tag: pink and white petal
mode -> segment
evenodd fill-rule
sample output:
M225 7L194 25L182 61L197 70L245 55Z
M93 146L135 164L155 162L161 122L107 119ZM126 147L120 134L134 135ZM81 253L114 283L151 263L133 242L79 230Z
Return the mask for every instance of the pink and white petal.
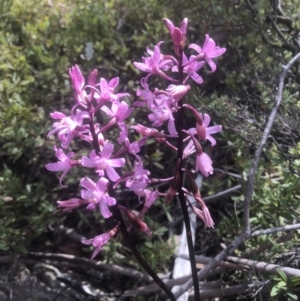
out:
M140 147L138 142L136 141L128 145L126 145L130 153L135 154L140 152Z
M152 113L148 115L149 120L153 122L157 119L157 114L156 113Z
M196 51L200 54L204 52L203 51L201 47L199 45L195 44L190 44L188 48L190 49L190 48L195 50Z
M100 88L102 93L107 91L108 89L109 91L109 86L106 80L107 79L101 78L100 79L100 83L99 81Z
M150 72L151 70L148 65L144 63L134 62L133 65L138 69L145 72Z
M66 139L64 141L63 140L61 144L62 148L67 149L69 146L71 142L75 135L72 133L70 133L67 137L66 135Z
M207 134L206 136L207 137L205 138L211 142L211 146L215 146L216 145L216 141L212 136Z
M212 134L217 133L222 131L222 125L215 125L217 126L212 126L207 128L206 131L207 134Z
M225 53L226 52L226 48L224 48L216 47L209 55L210 58L213 58L218 57Z
M153 58L154 63L158 65L160 62L161 57L161 53L159 48L160 47L156 45L155 47L154 45L154 49Z
M207 154L203 153L199 156L197 156L198 163L198 167L200 171L201 171L204 176L208 177L208 175L213 173L212 162L210 158Z
M173 66L171 69L172 72L178 72L178 66Z
M92 260L98 255L98 253L102 250L103 246L100 246L96 248L93 253L91 257L91 261Z
M99 208L101 213L104 218L108 218L112 216L112 214L109 209L108 206L105 201L102 200L99 204Z
M206 127L207 128L209 124L211 119L209 115L205 113L204 114L203 122Z
M125 163L125 159L123 158L120 158L116 159L111 159L107 161L109 161L109 165L113 167L122 167Z
M191 76L191 74L188 74L185 79L184 78L183 84L186 84L188 80ZM185 73L186 73L186 72L185 71Z
M114 77L116 78L112 78L109 82L109 87L113 88L113 89L117 87L119 83L119 77Z
M148 183L147 183L144 181L135 182L135 184L133 181L129 181L131 182L126 183L126 187L133 191L138 191L147 187Z
M95 150L92 150L89 155L89 158L96 161L97 160L100 158L96 153Z
M120 177L116 171L111 166L107 165L105 171L109 179L114 182L118 181L120 178Z
M198 209L200 208L194 207L192 208L195 214L201 219L205 222L204 216L202 210Z
M165 70L163 71L168 71L174 64L172 60L165 60L161 62L160 61L158 68Z
M135 108L128 108L125 114L125 116L124 114L121 121L124 121L122 120L126 119L133 113L134 109Z
M195 72L202 68L205 62L206 61L202 61L200 62L196 62L193 67L193 71Z
M60 141L64 141L65 140L67 135L68 135L69 130L68 128L64 128L60 130L58 134L58 138Z
M89 74L88 79L88 85L92 86L93 88L96 84L96 79L98 74L98 70L96 69L95 69Z
M61 142L61 146L66 149L69 145L73 138L74 138L75 134L67 129L66 129L62 131L61 130L58 134L58 137Z
M65 161L69 159L69 157L65 154L61 148L58 148L55 152L55 156L61 161Z
M95 191L96 187L96 183L89 178L87 177L80 179L80 185L85 188L89 191L91 192ZM83 189L81 192L84 191Z
M203 83L203 80L201 76L195 72L193 72L193 75L192 73L191 77L196 83L201 84Z
M80 69L78 65L75 65L69 69L69 74L71 78L73 85L74 88L78 91L79 91L83 88L85 81Z
M81 242L82 244L89 245L93 243L94 238L90 239L82 240Z
M205 53L205 54L209 55L212 51L213 50L214 50L216 46L215 41L206 34L206 38L203 46L203 50Z
M183 33L181 34L186 34L188 25L188 18L184 18L180 26L180 31Z
M81 191L81 198L87 201L88 201L95 198L94 193L91 192L87 190L83 189Z
M178 133L177 133L175 125L174 120L173 118L169 118L168 123L168 130L170 135L174 137L178 136Z
M123 117L126 115L129 108L128 104L126 104L123 100L119 105L117 109L116 110L116 116L118 120L122 120L126 118L127 117Z
M113 144L108 142L108 143L105 144L101 153L101 158L108 159L109 159L113 151L114 146Z
M163 18L163 22L164 24L167 28L170 34L172 35L172 34L174 30L174 24L169 19L165 18Z
M208 63L211 68L211 69L213 73L216 69L216 65L214 61L210 58L206 58L207 63Z
M68 162L59 162L55 163L49 163L45 165L45 168L50 171L55 171L53 172L60 171L69 170L71 167L70 163Z
M103 247L110 239L110 235L107 233L103 233L103 234L96 236L93 241L93 246L96 247L101 247L99 246Z
M183 51L182 58L182 65L186 65L184 64L188 63L188 59L184 52ZM178 68L177 64L176 67Z
M62 185L62 182L67 173L68 173L69 169L67 170L65 170L60 177L59 182L62 188L63 187L67 187L67 185Z
M47 134L47 138L49 138L49 136L54 135L56 132L60 131L60 128L56 128L52 130Z
M69 152L68 151L67 156L68 159L72 158L75 154L74 152Z
M89 113L86 111L81 111L77 110L74 120L76 121L78 125L82 125L82 124L84 118L88 118L89 120L90 116Z
M51 118L54 119L62 119L66 117L67 116L63 113L56 111L52 113L50 113Z
M116 204L116 199L107 195L106 193L103 197L103 200L110 206L112 206Z
M203 206L202 209L203 214L204 218L204 222L206 227L209 227L214 228L214 223L212 219L209 211L207 207L205 206Z
M96 206L96 203L94 202L92 203L91 203L85 208L88 210L92 210L90 211L95 210Z
M100 177L104 177L105 175L104 170L102 169L97 169L96 172L99 176Z
M85 156L83 156L81 160L81 165L88 168L93 168L97 166L97 161L96 163L94 159L91 159Z
M188 131L190 135L195 136L197 133L196 128L190 128Z
M98 191L105 192L107 187L108 182L109 182L106 178L102 177L97 181L96 185L98 190Z
M101 112L102 110L107 116L112 117L114 115L110 109L108 107L103 105L101 108Z

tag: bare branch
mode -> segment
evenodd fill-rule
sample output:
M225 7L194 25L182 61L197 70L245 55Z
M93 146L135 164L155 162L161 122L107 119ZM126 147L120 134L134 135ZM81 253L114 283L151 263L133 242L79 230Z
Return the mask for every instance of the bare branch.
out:
M108 264L104 264L100 261L94 261L87 259L71 255L60 253L53 253L33 252L29 252L29 257L37 258L41 258L60 261L65 261L79 263L83 266L81 267L93 268L97 270L101 270L105 269L114 272L141 280L147 282L152 282L152 278L145 274L130 268L126 268L113 264L114 265Z
M262 235L270 234L283 231L290 231L300 229L300 223L298 223L298 224L282 226L280 227L271 228L263 230L258 230L252 233L250 237L254 237Z
M237 270L242 270L243 268L236 264L231 263L227 262L221 261L218 266L224 268L232 269ZM195 256L196 263L208 264L208 263L212 261L212 258L206 256L200 255L199 256ZM189 260L189 257L185 255L178 255L178 257L188 260Z
M124 297L142 294L151 293L157 293L161 290L160 289L157 284L150 284L152 285L143 286L130 290L124 292L122 295ZM192 275L188 275L176 279L172 279L164 280L165 284L170 288L180 285L186 282L191 276ZM199 282L199 286L200 285L202 289L208 289L217 288L221 286L223 284L221 280L216 280L218 281L206 282Z
M265 262L255 261L248 259L239 258L230 256L229 255L226 259L239 264L244 265L251 268L256 270L262 272L274 275L276 275L280 276L279 272L278 274L278 269L282 270L286 275L286 276L292 278L290 277L300 276L300 270L298 269L291 268L273 264L267 263Z
M219 199L219 198L231 193L234 191L241 189L242 186L241 185L237 185L235 186L230 188L215 194L210 196L204 197L203 198L203 199L205 202L207 204L215 200Z

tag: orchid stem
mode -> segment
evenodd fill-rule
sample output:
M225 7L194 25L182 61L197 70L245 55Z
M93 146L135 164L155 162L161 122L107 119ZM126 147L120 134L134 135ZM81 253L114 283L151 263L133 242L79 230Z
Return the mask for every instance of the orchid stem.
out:
M120 222L119 228L122 234L122 235L131 251L139 263L144 269L153 279L156 283L166 294L171 301L176 301L175 297L171 291L166 285L157 275L153 270L147 263L145 259L143 258L133 242L130 237L123 219L120 211L118 207L114 206L113 210L113 214L116 219Z
M182 189L183 185L183 173L182 169L183 147L184 132L183 134L184 124L184 108L182 105L183 99L181 99L178 104L180 108L177 115L176 122L176 127L178 134L178 143L177 150L178 148L177 157L177 169L176 173L179 173L180 182L177 189L185 225L186 229L187 244L188 244L190 262L192 274L194 289L194 301L200 301L200 294L199 283L197 273L195 257L194 252L194 248L192 238L192 234L189 215L185 198L184 193ZM181 47L179 51L178 66L178 70L179 82L182 83L183 81L183 73L182 58L183 50Z

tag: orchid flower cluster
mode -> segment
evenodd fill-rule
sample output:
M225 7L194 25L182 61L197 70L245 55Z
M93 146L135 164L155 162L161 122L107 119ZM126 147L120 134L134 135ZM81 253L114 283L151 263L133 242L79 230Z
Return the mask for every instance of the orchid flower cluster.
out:
M130 95L126 93L115 93L119 81L118 76L108 81L102 77L97 81L98 73L96 69L90 73L86 82L77 64L68 70L72 83L75 101L69 115L59 112L50 113L51 118L55 120L53 127L48 136L56 134L60 143L60 147L54 145L54 152L58 162L45 164L46 169L55 172L62 172L59 182L64 188L63 181L70 169L78 167L93 169L95 175L92 179L86 176L80 180L81 193L80 197L67 200L58 201L58 207L67 211L83 206L90 210L99 210L104 218L110 218L114 213L109 207L124 211L133 227L151 236L149 228L141 219L159 196L165 196L168 201L172 200L178 189L178 173L186 172L190 181L191 191L181 186L185 196L190 195L194 197L199 207L191 206L196 215L202 219L206 227L213 227L214 223L190 172L182 168L173 176L167 179L150 179L150 173L143 165L143 160L139 153L146 140L151 138L170 147L171 151L178 152L181 147L181 161L195 153L195 168L191 172L200 172L206 177L213 172L212 162L208 155L204 153L200 142L208 140L213 147L217 142L211 135L221 131L221 125L209 126L210 120L209 115L199 113L192 105L183 103L182 99L190 89L187 81L194 80L198 85L204 81L198 72L206 62L213 73L216 69L216 65L213 59L223 54L227 50L217 46L212 38L207 35L203 47L192 43L188 47L192 53L189 57L184 51L188 24L187 18L182 21L180 28L175 27L169 19L162 19L170 34L174 46L175 56L161 53L162 41L156 44L153 50L147 47L147 56L142 58L142 62L133 62L134 66L147 74L140 81L141 87L136 93L139 98L131 108L126 100ZM128 209L118 204L113 194L115 188L123 184L138 196L138 200L144 200L143 208L137 217ZM142 106L147 106L151 112L148 117L152 124L152 128L139 124L128 126L126 120L132 112ZM117 223L113 229L81 243L90 244L95 248L92 258L93 260L106 243L117 233L120 223ZM84 156L78 157L73 151L67 152L73 139L81 139L91 144L93 150ZM178 126L178 113L184 109L190 111L195 118L195 127L188 129L184 129ZM149 80L150 76L158 76L170 82L169 86L164 90L149 88ZM167 192L159 191L154 185L160 181L170 181L170 187ZM119 133L118 140L114 142L107 140L109 130L117 128ZM128 156L132 159L134 167L132 171L122 172ZM136 141L130 141L129 136L129 130L135 130L142 137ZM167 133L162 128L166 123ZM185 74L185 78L179 74Z

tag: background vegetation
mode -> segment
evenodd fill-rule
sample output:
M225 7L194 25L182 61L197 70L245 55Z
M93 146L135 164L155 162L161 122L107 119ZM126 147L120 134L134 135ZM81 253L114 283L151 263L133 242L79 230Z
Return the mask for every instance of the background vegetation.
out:
M200 223L196 240L196 253L211 256L215 255L239 233L245 178L275 97L281 65L287 63L300 49L300 37L299 0L281 1L216 1L177 0L171 1L137 0L82 1L74 0L0 0L0 179L0 254L19 255L38 250L62 251L73 254L89 256L90 251L79 243L60 241L54 231L61 226L73 228L86 237L101 233L107 226L98 217L83 210L61 215L55 208L56 201L74 196L78 191L78 174L72 173L68 179L68 190L58 187L57 175L47 172L43 166L54 159L52 148L55 141L45 138L52 124L48 114L54 110L67 111L73 102L67 68L77 63L86 75L94 68L98 69L101 77L109 78L120 76L121 90L131 92L133 102L141 74L132 65L133 61L139 61L148 45L155 45L158 41L166 40L165 47L170 47L168 34L162 25L161 19L166 16L177 24L185 17L189 18L189 41L202 44L206 33L213 37L218 44L227 48L226 54L218 60L219 70L213 74L205 69L203 86L193 88L191 101L212 115L215 123L223 125L224 130L216 147L205 151L211 152L216 170L213 176L203 182L202 195L207 196L240 184L241 188L209 203L216 226L215 230L206 231ZM299 222L300 180L299 176L300 156L300 94L299 62L290 71L286 81L282 105L264 151L256 178L255 191L252 201L251 216L252 227L266 228ZM136 236L136 242L155 270L162 273L171 269L174 242L171 233L176 234L178 223L171 222L181 217L175 206L167 207L161 199L150 212L148 221L155 234L152 239ZM250 240L238 253L254 250L263 244L272 243L265 251L252 253L252 259L275 262L280 254L297 246L297 233L286 243L276 242L281 233ZM146 163L156 175L163 176L165 172L164 166L172 164L172 158L163 150L150 143L147 147ZM102 258L110 263L127 263L130 255L119 241L106 246ZM146 112L135 116L136 121L147 119ZM131 195L119 202L132 202ZM129 265L139 268L132 258ZM278 290L278 295L286 293Z

